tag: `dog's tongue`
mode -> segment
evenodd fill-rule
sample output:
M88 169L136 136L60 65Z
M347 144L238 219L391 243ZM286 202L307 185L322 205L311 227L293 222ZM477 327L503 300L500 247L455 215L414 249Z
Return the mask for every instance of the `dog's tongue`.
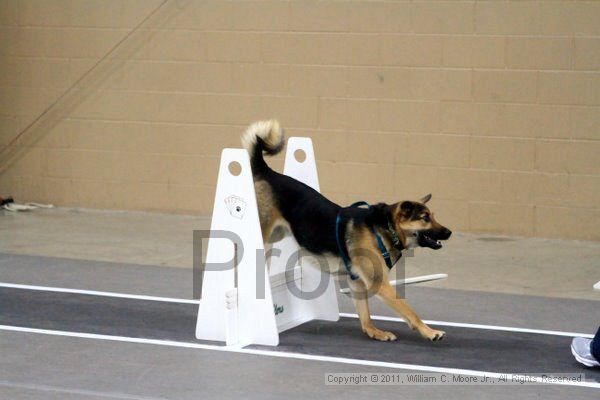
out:
M442 248L442 244L435 240L424 234L421 234L420 237L422 244L426 246L435 250Z

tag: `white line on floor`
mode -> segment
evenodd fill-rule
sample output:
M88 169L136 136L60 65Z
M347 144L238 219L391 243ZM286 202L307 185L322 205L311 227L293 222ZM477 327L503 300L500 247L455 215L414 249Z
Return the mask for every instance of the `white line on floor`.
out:
M593 338L594 334L586 334L582 333L547 330L500 326L454 322L428 320L424 320L425 323L431 325L459 327L488 330L515 332L549 335L572 337L580 337ZM404 319L396 317L378 316L371 316L371 319L376 320L398 322L404 322ZM358 318L358 314L348 313L340 313L340 317L354 318Z
M175 298L161 297L142 295L129 294L112 292L86 290L54 287L41 286L16 284L0 282L0 287L31 290L65 293L69 293L107 297L122 298L163 302L183 303L192 304L199 304L198 300Z
M0 325L0 330L68 337L133 343L208 350L282 358L327 362L378 367L396 369L442 373L447 373L471 376L512 379L512 377L526 377L530 381L543 384L553 384L570 386L585 387L600 389L600 383L592 382L551 382L543 381L541 377L529 376L522 374L507 374L475 370L449 368L420 365L364 360L339 357L314 355L244 348L221 346L195 343L127 337L97 334L50 330Z
M89 295L107 297L133 299L150 301L167 302L189 304L199 304L198 300L140 295L110 292L51 287L6 283L0 282L0 287L53 292ZM594 338L593 334L547 330L489 325L442 321L428 320L424 320L425 323L438 326L463 327L461 328L492 330L499 331L528 333L572 337L579 337ZM382 316L371 316L372 320L377 320L397 322L405 322L402 318ZM358 318L358 314L348 313L340 313L340 317L354 318Z

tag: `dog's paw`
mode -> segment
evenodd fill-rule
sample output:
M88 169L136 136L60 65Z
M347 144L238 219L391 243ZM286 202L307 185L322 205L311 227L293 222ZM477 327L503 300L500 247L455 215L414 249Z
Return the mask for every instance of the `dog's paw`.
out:
M426 328L420 331L421 335L425 338L431 341L438 341L442 340L445 336L445 332L440 330L435 330L428 327L426 327Z
M384 331L374 327L370 327L372 328L365 329L364 332L371 338L375 340L384 341L395 341L397 338L393 333L388 331Z

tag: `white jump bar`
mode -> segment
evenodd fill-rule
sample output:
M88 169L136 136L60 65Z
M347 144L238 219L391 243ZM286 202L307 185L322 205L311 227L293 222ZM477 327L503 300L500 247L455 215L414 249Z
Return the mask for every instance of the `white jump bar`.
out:
M434 274L421 276L412 277L398 280L393 280L389 282L391 286L396 286L404 284L411 284L424 282L436 280L444 279L448 277L448 275L443 273L438 274ZM350 293L350 288L344 288L340 289L340 293Z

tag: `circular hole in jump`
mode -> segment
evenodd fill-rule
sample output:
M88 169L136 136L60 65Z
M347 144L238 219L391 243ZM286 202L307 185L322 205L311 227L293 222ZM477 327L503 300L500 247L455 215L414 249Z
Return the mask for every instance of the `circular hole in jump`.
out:
M303 163L306 159L306 153L303 151L305 150L298 149L294 151L294 157L299 163Z
M234 176L237 176L241 174L242 167L241 167L240 163L236 161L231 161L233 162L229 163L228 168L229 172Z

